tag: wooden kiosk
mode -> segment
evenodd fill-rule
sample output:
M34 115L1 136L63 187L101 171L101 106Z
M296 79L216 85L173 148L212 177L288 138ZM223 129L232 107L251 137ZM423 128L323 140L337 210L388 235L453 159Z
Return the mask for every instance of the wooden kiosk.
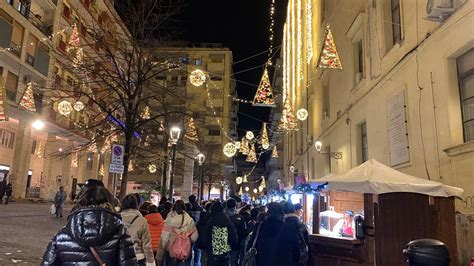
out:
M328 182L330 192L324 192L319 196L315 196L313 202L313 231L310 237L310 247L313 265L338 266L380 265L389 266L399 266L406 265L402 251L405 245L412 240L424 238L438 239L448 245L452 266L457 265L454 199L463 193L462 189L449 186L436 182L418 178L399 172L374 160L370 160L365 163L353 169L342 175L335 175L314 180L319 183ZM354 204L360 204L363 210L365 232L363 238L345 237L323 234L320 229L321 223L320 214L325 206L322 201L333 204L335 199L325 200L326 195L331 195L331 191L342 191L346 194L362 201ZM343 212L345 204L340 204L336 212Z

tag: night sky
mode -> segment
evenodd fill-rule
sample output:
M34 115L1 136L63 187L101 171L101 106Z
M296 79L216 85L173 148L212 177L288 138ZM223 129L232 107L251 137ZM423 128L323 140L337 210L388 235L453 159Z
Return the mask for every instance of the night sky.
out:
M269 34L270 18L269 13L272 0L189 0L189 4L186 8L184 14L184 31L183 38L188 41L196 43L221 43L233 52L233 61L237 62L248 57L261 53L269 48ZM253 107L249 104L241 103L239 107L239 119L238 132L240 137L248 130L261 130L262 121L267 121L270 108L266 107ZM258 68L235 75L237 82L238 97L242 99L253 100L259 82L263 71L263 66ZM267 61L267 52L247 60L233 65L233 72L237 73L244 70L262 65ZM282 32L282 23L284 19L286 1L276 0L275 21L275 32ZM276 36L274 40L274 47L278 47L281 43L281 36ZM253 117L257 119L249 118L248 115Z

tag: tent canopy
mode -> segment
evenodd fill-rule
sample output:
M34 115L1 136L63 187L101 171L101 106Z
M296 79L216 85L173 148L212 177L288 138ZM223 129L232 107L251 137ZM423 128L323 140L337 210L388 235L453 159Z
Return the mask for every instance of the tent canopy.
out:
M416 193L439 197L446 197L455 196L461 198L463 189L416 177L403 173L385 165L373 159L370 159L364 163L350 170L344 174L338 174L326 176L312 181L320 183L328 183L329 189L343 191L378 194L400 192L407 192Z

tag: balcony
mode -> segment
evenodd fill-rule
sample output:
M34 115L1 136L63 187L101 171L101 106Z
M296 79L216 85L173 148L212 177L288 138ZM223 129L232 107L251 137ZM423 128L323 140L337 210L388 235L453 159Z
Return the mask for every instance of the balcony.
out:
M45 21L41 20L41 16L36 14L31 13L31 14L27 19L39 30L44 34L49 37L52 33L52 23L51 25L47 25Z

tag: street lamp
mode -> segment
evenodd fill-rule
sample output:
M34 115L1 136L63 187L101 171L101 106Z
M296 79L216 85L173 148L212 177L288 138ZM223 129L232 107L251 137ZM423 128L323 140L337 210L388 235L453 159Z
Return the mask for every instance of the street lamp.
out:
M342 152L321 152L322 146L322 142L318 140L314 143L316 150L321 154L326 154L337 160L342 159Z
M199 188L198 195L198 199L202 201L203 199L203 189L204 185L203 172L203 164L205 160L205 155L201 153L200 152L197 156L199 166L200 170Z
M173 153L172 154L172 166L170 178L169 198L169 199L172 203L173 197L174 179L175 165L176 157L176 153L177 143L180 136L181 130L179 127L174 127L170 129L170 135L172 142Z
M41 120L37 120L32 123L32 127L36 130L41 130L45 127L45 123Z

